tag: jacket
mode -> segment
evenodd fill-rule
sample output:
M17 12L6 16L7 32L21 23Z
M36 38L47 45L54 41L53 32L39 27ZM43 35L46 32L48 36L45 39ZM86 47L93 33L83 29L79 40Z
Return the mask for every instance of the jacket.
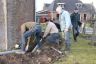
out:
M68 11L62 10L62 12L59 17L60 24L61 30L62 31L64 31L64 29L71 29L72 27L70 15Z
M72 13L71 16L71 20L73 27L74 28L79 26L80 18L80 14L78 13Z

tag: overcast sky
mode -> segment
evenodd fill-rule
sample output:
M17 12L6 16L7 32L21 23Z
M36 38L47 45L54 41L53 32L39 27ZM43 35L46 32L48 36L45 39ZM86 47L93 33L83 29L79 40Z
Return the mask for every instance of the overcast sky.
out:
M50 3L54 0L35 0L36 2L36 11L39 11L43 9L44 3ZM93 4L96 8L96 0L81 0L82 2L87 3L92 3L93 1Z

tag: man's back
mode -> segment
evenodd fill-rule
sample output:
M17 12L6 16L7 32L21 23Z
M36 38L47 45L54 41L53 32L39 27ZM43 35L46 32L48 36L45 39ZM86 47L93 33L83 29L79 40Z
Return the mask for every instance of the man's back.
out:
M50 33L58 33L58 29L54 23L49 21L48 24L49 29L50 27Z
M59 31L55 24L54 23L49 21L47 25L46 29L44 33L44 37L48 35L49 34L56 33L60 32Z
M62 14L61 12L60 17L59 19L61 27L61 31L62 31L67 28L68 29L72 27L71 22L71 20L70 15L68 11L62 10Z

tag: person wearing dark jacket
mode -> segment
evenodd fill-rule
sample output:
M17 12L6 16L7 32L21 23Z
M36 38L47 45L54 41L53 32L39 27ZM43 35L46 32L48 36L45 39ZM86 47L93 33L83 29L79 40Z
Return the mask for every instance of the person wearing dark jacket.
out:
M77 36L79 35L79 31L80 21L80 13L79 15L78 10L77 7L71 15L71 22L73 26L73 33L74 41L77 42Z

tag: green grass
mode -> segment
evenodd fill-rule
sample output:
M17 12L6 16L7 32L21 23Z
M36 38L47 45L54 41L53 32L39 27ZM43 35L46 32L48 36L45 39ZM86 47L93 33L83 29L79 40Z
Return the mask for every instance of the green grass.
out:
M7 50L0 50L0 52L5 52Z
M82 38L81 39L79 36L78 41L79 42L75 43L74 43L72 39L71 53L68 55L63 57L59 60L54 63L55 64L96 64L96 47L94 46L89 45L87 44L91 41L90 40L86 40Z

